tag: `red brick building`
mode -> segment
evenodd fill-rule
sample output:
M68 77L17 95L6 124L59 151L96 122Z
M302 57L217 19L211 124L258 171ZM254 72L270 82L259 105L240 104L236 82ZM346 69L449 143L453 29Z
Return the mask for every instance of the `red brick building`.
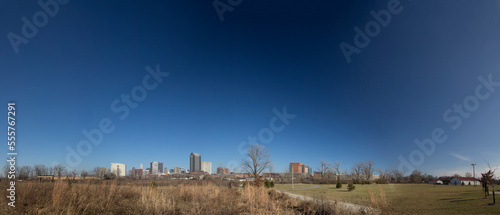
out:
M217 170L217 174L230 174L230 170L227 168L222 167L218 167Z
M308 173L304 171L306 166L302 163L298 162L296 163L289 163L289 169L290 173L291 173L293 169L293 173Z

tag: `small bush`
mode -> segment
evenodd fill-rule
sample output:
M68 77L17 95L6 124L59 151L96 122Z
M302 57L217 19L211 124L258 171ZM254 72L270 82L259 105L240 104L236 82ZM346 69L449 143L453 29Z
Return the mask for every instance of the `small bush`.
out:
M352 184L354 183L349 183L347 189L349 191L351 191L355 189L355 185Z
M471 182L469 180L468 185L471 185Z
M466 184L462 181L461 186L462 184L462 186ZM470 186L470 181L469 184Z
M157 188L158 184L157 186L156 182L153 181L152 183L151 181L150 188L155 189L153 188Z
M267 179L264 183L264 184L266 188L270 188L271 186L269 181Z
M342 184L339 180L336 185L336 187L337 189L342 187Z
M270 184L271 188L274 188L275 184L274 185L274 181L271 181Z

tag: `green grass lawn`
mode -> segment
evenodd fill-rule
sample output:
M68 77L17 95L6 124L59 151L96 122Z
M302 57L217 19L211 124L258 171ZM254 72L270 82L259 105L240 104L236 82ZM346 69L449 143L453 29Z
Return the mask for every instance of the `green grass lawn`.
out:
M287 191L292 193L299 194L316 198L322 198L381 208L385 214L500 214L500 195L496 193L497 205L493 206L487 204L492 202L492 197L485 199L480 186L440 185L435 186L427 184L389 184L377 185L356 185L355 191L347 192L347 184L343 184L342 188L336 189L334 184L332 185L323 185L319 188L307 189L303 190ZM290 184L278 184L274 187L279 190L292 189ZM296 184L294 188L302 188L315 186L310 184ZM370 196L370 191L372 194L372 199ZM387 206L383 206L385 202ZM383 199L385 195L385 201Z

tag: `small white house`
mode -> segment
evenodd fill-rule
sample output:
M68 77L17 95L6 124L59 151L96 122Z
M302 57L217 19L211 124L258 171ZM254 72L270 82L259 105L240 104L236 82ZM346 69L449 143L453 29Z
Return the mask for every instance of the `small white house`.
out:
M450 185L461 185L463 181L464 185L481 185L480 180L477 179L473 177L455 177L450 181Z
M442 185L443 183L443 181L439 180L431 180L430 179L429 184L438 184Z

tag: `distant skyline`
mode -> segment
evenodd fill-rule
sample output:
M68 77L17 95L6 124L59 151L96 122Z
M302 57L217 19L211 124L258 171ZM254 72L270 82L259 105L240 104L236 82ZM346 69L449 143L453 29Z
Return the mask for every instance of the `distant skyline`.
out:
M472 172L472 163L476 163L476 175L485 171L487 161L494 167L500 167L500 86L500 27L500 1L378 1L262 2L244 1L231 11L225 11L223 21L211 2L195 3L187 1L107 2L91 1L70 1L48 9L33 1L5 1L3 7L10 8L0 15L0 51L0 96L6 122L7 102L16 101L18 166L41 164L51 166L56 162L79 170L97 167L109 167L110 163L123 163L132 168L157 160L170 169L176 166L188 169L190 165L188 155L192 152L200 153L203 161L212 162L214 170L221 162L233 172L244 157L242 151L247 143L260 143L269 149L275 172L284 172L290 162L300 162L316 170L321 159L342 162L341 168L348 171L355 162L372 160L377 168L398 168L402 158L423 172L437 176ZM14 47L9 39L14 34L26 37L28 43L20 43ZM34 13L50 10L45 25L41 17L33 22ZM353 46L348 60L342 49L342 42ZM67 160L68 156L77 153L80 159ZM0 132L0 139L7 139L7 132ZM26 30L32 23L37 33ZM7 125L3 122L0 130L7 131Z

